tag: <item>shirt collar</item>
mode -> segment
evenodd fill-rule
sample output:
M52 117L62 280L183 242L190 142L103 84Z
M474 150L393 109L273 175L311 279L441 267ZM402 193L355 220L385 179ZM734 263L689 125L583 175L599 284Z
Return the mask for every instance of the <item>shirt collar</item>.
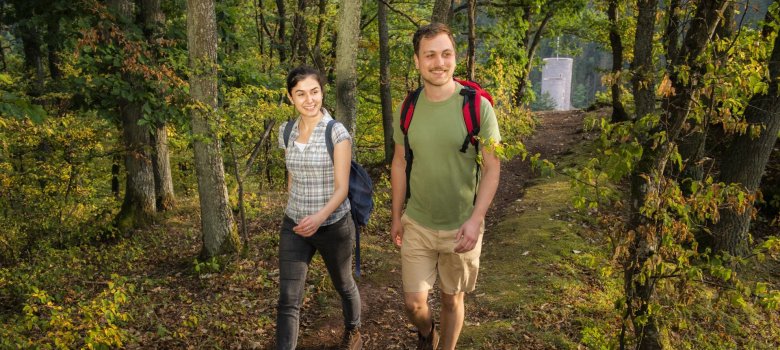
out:
M319 122L318 121L317 127L322 126L320 125L326 124L331 120L333 120L333 118L328 111L328 110L323 107L321 110L323 114L323 116ZM298 129L298 125L300 121L300 115L295 121L293 129L297 134Z

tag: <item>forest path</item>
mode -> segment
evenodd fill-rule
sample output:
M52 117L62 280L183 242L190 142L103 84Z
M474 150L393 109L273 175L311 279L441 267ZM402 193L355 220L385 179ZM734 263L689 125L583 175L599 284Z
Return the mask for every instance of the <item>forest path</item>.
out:
M364 277L358 282L363 303L362 332L364 339L364 349L414 349L416 340L414 326L408 322L403 313L399 255L387 237L372 237L381 241L378 248L369 245L364 260ZM576 110L563 112L544 112L536 114L540 123L535 132L525 143L530 156L539 153L543 159L553 160L570 153L572 148L588 136L583 131L584 112ZM487 218L484 255L491 245L490 231L505 220L516 217L517 213L511 209L513 204L523 197L530 181L539 176L532 171L529 162L518 158L502 164L501 182L495 199ZM323 303L311 302L302 310L299 349L335 349L342 332L340 308L336 298L330 298L330 309L310 305ZM466 324L464 330L486 318L497 318L492 312L483 308L484 304L468 295L466 303ZM434 312L439 312L438 290L431 293L431 302ZM483 265L480 274L494 274L488 266ZM478 284L477 297L483 295L480 285L488 282L482 279ZM517 258L524 252L517 251L517 257L503 256L503 260Z

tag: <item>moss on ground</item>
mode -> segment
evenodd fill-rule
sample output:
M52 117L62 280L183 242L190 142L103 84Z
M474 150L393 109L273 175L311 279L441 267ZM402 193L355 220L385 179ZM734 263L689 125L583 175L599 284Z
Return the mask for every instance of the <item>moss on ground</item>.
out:
M601 277L595 267L603 264L607 255L603 248L593 244L577 234L581 227L579 222L572 219L570 204L571 193L568 178L558 176L537 181L527 189L524 197L511 205L506 212L515 214L507 215L502 222L487 230L483 249L479 282L471 300L475 303L476 322L471 322L465 327L461 341L465 348L482 349L489 345L496 348L515 348L522 343L533 347L576 348L583 328L599 323L614 310L612 300L616 298L614 281Z

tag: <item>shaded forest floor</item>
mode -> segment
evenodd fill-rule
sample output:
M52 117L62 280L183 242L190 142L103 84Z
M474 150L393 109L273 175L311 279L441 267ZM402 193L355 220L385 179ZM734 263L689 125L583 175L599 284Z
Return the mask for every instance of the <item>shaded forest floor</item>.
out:
M38 288L50 291L53 307L43 301L12 300L14 296L0 294L0 315L24 314L30 305L43 310L42 317L62 316L73 320L80 328L49 322L48 329L39 328L26 329L15 316L0 318L6 324L17 328L0 329L0 337L23 334L31 338L106 331L111 328L99 318L108 310L124 317L114 317L113 325L125 332L123 347L132 349L169 348L204 349L219 348L272 349L274 337L278 274L277 263L278 231L284 203L282 192L261 190L249 197L250 236L247 255L226 261L196 261L200 246L198 208L192 199L182 201L175 211L165 214L154 227L112 245L43 251L37 262L18 266L18 276L33 276ZM595 214L572 210L570 179L561 175L542 177L532 171L527 161L517 159L503 164L500 189L488 217L477 290L467 296L465 327L458 347L462 349L520 349L587 348L584 344L609 346L621 322L613 304L621 291L618 276L607 272L611 250L602 234ZM364 349L414 349L415 330L403 315L399 252L389 239L389 193L378 193L376 217L362 235L363 275L358 281L363 303ZM759 310L749 315L718 305L719 309L699 316L693 308L691 319L701 322L672 330L667 337L676 344L690 344L680 340L691 339L706 348L718 348L717 343L770 350L780 343L780 335L774 325L780 324L780 315ZM311 266L302 316L299 344L301 349L335 349L343 330L339 299L332 288L322 261L317 255ZM584 112L538 113L539 127L525 143L530 153L554 161L558 169L576 166L590 151L589 141L597 136L582 129ZM777 289L780 269L767 268L760 273ZM434 310L440 310L436 290L430 295ZM34 343L8 338L22 347L36 347ZM728 343L736 323L741 326L733 343ZM713 340L694 340L704 334L713 334ZM10 281L12 277L0 275L0 284ZM116 298L118 289L127 298ZM387 184L385 176L377 182Z

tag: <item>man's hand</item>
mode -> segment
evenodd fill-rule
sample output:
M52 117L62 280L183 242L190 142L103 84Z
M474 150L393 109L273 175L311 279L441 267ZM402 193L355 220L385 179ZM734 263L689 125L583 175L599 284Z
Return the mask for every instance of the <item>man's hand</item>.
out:
M461 226L455 236L457 244L454 249L454 253L464 253L474 249L478 240L482 222L474 219L469 219Z
M392 220L391 229L391 234L392 240L395 244L397 247L401 247L402 243L402 240L404 232L403 224L402 224L400 219L394 219Z

